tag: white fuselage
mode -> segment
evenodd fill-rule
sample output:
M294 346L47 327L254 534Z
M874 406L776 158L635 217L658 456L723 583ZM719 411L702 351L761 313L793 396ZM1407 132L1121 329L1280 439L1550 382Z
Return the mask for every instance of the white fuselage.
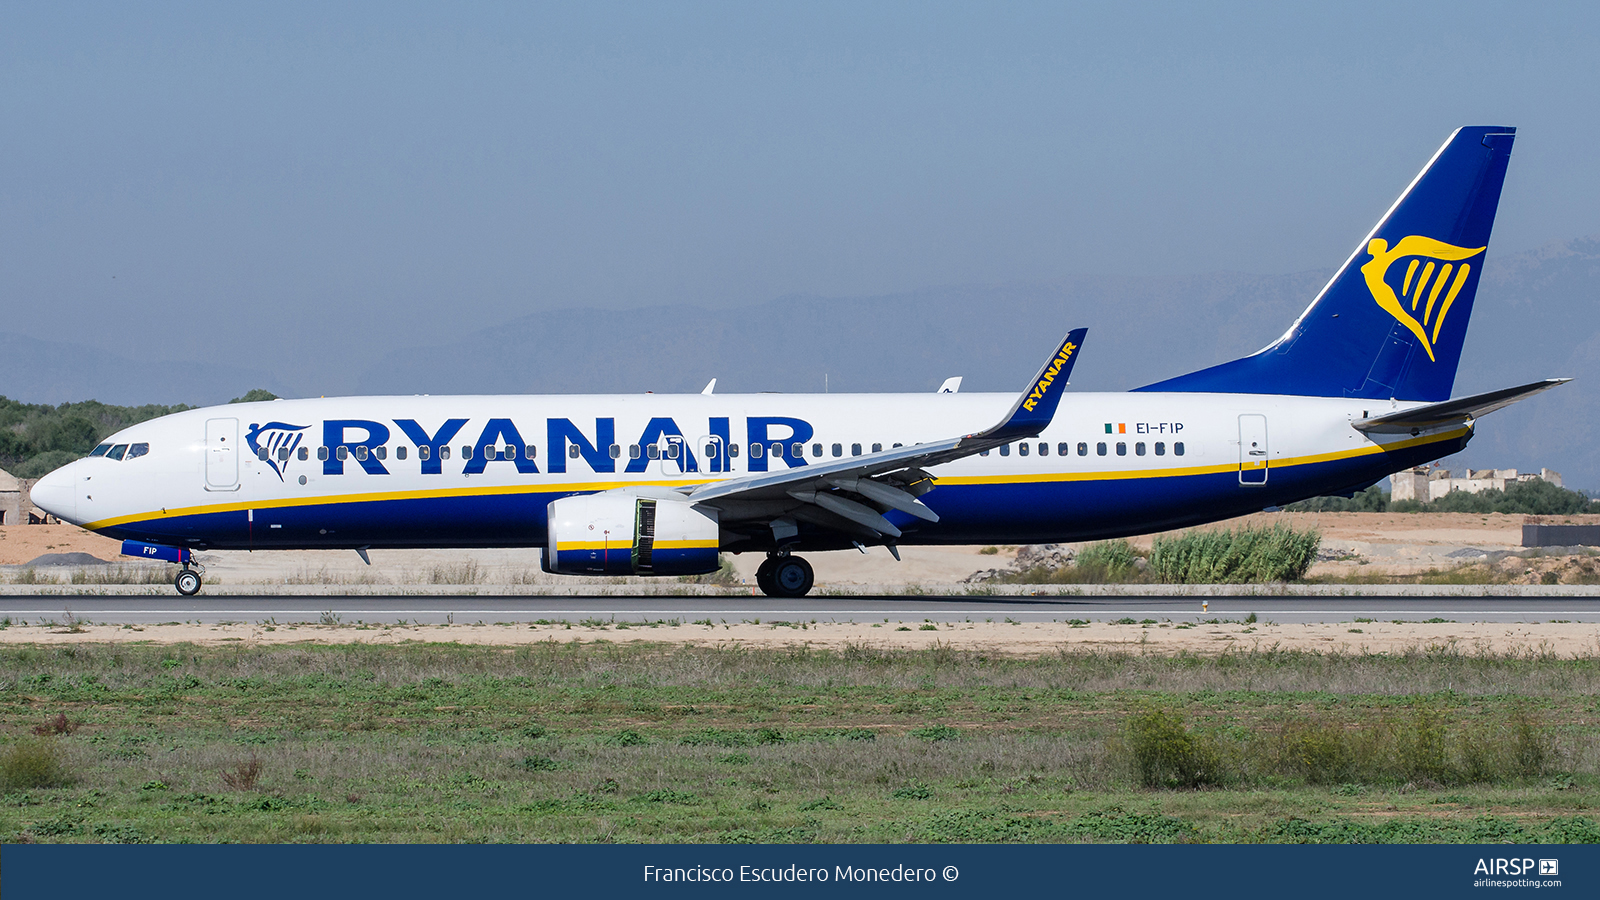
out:
M103 453L61 469L35 488L36 503L64 519L113 536L199 547L536 546L545 544L545 505L562 496L636 486L675 488L975 433L1006 413L1014 394L390 396L273 401L192 410L131 426L101 446L149 445L138 457ZM941 517L937 524L909 520L903 544L1071 540L1142 532L1223 518L1294 500L1368 485L1392 471L1456 451L1471 433L1460 425L1414 435L1369 435L1352 427L1352 420L1418 404L1257 394L1130 393L1066 394L1052 424L1036 438L935 467L936 487L921 499ZM729 549L758 549L760 536L727 534Z

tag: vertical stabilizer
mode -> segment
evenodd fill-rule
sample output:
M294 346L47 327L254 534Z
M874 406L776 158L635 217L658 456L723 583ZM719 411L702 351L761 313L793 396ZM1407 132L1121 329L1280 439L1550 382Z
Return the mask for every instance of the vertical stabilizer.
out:
M1256 354L1145 387L1141 391L1254 393L1436 401L1448 399L1452 389L1516 129L1496 126L1462 127L1453 134L1286 333Z

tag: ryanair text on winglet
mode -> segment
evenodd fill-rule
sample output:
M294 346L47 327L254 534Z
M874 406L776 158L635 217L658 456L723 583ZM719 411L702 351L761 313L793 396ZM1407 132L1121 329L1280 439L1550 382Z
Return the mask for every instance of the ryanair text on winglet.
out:
M1062 346L1056 357L1033 388L1024 402L1023 407L1030 412L1034 410L1037 403L1049 389L1055 377L1071 358L1078 346L1068 340Z

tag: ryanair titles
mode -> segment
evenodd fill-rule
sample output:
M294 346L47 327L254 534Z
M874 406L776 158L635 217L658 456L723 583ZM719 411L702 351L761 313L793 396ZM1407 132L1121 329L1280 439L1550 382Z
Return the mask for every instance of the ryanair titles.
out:
M1044 398L1056 377L1070 361L1073 354L1079 347L1069 338L1062 346L1053 360L1045 369L1022 404L1024 409L1030 412L1034 411L1036 404Z
M245 437L250 452L279 475L316 468L325 476L343 476L352 465L368 475L389 475L390 466L405 459L424 475L443 475L446 462L454 458L464 474L482 474L493 464L513 466L519 474L540 474L542 465L551 474L567 473L569 465L581 465L596 473L645 473L655 468L670 473L731 471L730 459L740 455L740 445L732 441L730 417L711 417L700 434L689 434L671 417L651 417L635 440L625 446L617 442L617 423L614 417L596 417L591 428L567 418L546 418L540 431L509 418L491 417L479 428L468 430L468 417L425 423L416 419L331 419L321 422L321 444L314 447L300 437L315 433L315 426L282 422L252 423ZM806 466L802 445L813 439L814 427L803 419L779 416L745 418L746 471L765 472L777 462L789 467Z

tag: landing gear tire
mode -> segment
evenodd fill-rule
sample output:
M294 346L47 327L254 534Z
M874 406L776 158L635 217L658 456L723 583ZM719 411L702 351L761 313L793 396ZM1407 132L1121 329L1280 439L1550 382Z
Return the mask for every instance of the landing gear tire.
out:
M786 556L775 559L768 580L772 589L766 592L768 596L791 598L803 597L810 591L814 583L814 572L810 564L802 558L793 556Z
M769 557L762 562L758 568L755 576L759 589L767 596L777 596L772 577L773 570L778 560L774 557Z
M199 592L202 586L202 579L199 573L188 569L184 569L178 573L174 580L174 586L181 595L192 596Z

